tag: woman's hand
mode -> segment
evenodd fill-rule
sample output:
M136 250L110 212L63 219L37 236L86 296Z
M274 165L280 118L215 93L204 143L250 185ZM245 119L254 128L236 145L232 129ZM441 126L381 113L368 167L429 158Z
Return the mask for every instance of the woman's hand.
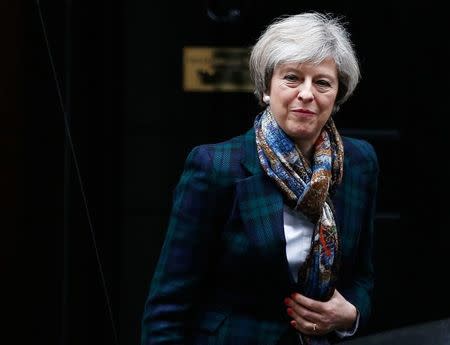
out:
M292 318L291 325L298 331L304 334L311 335L324 335L334 330L343 331L351 329L357 317L357 311L354 305L349 302L336 290L329 301L323 302L308 298L298 293L294 293L284 301L287 307L287 313Z

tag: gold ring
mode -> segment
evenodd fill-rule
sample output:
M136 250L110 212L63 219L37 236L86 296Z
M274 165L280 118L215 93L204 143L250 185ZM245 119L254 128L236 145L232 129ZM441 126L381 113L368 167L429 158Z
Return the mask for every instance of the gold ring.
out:
M317 324L315 322L313 325L313 331L315 332L317 328Z

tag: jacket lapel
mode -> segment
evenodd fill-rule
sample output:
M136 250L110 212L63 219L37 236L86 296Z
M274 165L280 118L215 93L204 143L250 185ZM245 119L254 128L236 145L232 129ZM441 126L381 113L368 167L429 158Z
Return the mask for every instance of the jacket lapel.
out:
M280 260L287 264L285 249L285 243L283 217L283 201L282 196L277 188L264 173L260 165L257 153L254 130L252 129L244 136L243 155L242 164L250 174L250 176L239 181L236 186L237 198L240 214L249 237L260 253L264 257L271 263L275 261Z

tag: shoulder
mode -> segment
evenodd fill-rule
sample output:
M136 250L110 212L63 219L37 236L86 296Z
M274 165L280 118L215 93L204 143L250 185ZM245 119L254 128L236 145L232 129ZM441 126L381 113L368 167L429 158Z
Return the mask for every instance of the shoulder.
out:
M195 157L206 158L217 161L230 157L231 158L235 158L238 156L242 155L242 148L246 145L244 144L249 144L251 139L248 131L247 133L233 137L225 141L215 143L211 143L203 144L193 147L189 153L188 157L194 158Z
M252 146L255 146L254 150L256 150L254 131L250 130L249 131L241 135L236 136L221 142L204 144L193 147L189 153L187 160L187 164L194 164L198 166L200 165L203 169L210 170L214 173L214 176L222 178L227 177L233 178L242 175L242 169L241 162L248 151L251 150Z
M378 161L376 152L372 144L365 140L348 137L342 137L344 148L344 163L349 164L352 166L362 166L372 171L378 171Z

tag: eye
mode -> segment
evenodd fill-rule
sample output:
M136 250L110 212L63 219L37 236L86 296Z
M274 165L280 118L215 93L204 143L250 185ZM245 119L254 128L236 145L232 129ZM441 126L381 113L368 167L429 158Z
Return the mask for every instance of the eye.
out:
M316 83L319 87L323 88L327 88L331 87L331 83L328 81L324 79L320 79L316 81Z
M294 82L298 80L298 77L294 74L288 74L284 76L284 79L288 81L289 82Z

